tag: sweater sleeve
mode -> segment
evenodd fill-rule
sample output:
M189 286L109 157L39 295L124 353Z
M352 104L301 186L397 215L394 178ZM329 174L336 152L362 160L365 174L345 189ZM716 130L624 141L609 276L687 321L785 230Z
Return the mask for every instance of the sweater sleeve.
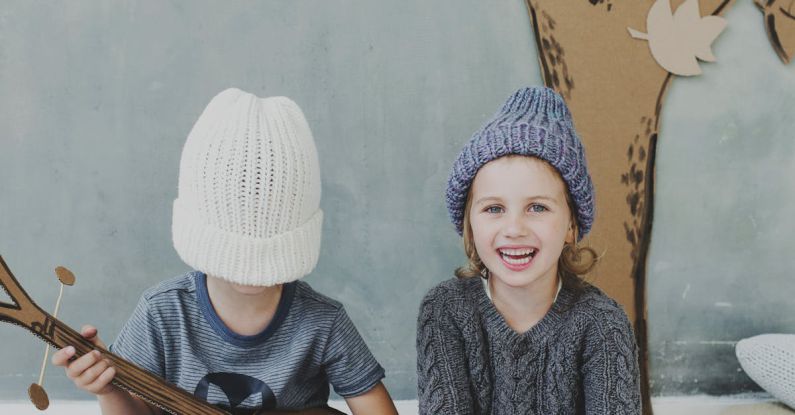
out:
M431 290L422 301L417 324L417 361L419 414L476 414L474 400L469 390L469 379L462 336L445 304L446 290L438 287Z
M633 331L626 315L617 303L614 309L608 311L592 321L587 332L586 347L583 364L583 380L585 407L585 414L614 414L641 415L641 406L638 355L638 350Z

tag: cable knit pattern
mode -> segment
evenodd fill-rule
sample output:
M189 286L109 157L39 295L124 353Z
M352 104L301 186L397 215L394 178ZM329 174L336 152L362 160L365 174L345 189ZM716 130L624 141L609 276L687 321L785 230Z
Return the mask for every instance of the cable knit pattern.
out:
M521 335L512 330L488 298L479 279L448 279L432 289L422 301L417 326L418 384L420 414L641 414L637 347L631 326L622 308L597 288L589 285L579 296L564 286L552 308L537 325Z

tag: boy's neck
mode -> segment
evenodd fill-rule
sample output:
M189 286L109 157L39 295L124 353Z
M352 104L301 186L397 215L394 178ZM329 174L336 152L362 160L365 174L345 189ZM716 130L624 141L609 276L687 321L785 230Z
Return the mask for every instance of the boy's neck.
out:
M256 335L263 331L271 321L277 310L283 290L283 284L266 287L260 287L244 286L228 282L219 278L208 275L206 280L208 294L212 305L216 313L226 326L235 333L242 335Z

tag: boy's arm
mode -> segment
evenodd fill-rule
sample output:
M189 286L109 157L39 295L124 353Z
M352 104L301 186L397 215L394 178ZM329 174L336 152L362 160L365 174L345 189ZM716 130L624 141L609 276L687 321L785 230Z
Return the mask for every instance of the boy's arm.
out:
M345 399L348 406L351 410L353 415L377 414L390 415L397 415L397 411L388 392L382 383L378 382L373 388L363 394Z
M323 350L322 365L330 383L338 394L344 398L355 415L370 414L397 414L396 410L386 389L380 380L384 377L384 370L378 363L357 331L344 309L340 306Z
M589 325L583 362L583 383L585 403L585 413L591 415L612 413L641 414L641 403L638 358L638 350L632 328L624 312L619 309L613 313L609 313L592 321Z

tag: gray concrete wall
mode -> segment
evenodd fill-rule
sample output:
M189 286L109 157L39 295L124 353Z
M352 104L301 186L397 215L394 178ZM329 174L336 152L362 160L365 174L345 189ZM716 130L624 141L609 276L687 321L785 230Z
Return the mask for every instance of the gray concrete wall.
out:
M762 16L751 1L737 1L727 13L728 27L712 47L719 63L702 65L704 76L675 79L665 101L658 147L654 226L648 265L648 299L652 388L655 394L705 393L714 394L755 390L754 384L742 372L734 354L734 343L745 337L772 332L795 333L795 280L793 274L795 238L795 65L785 66L774 54L764 33Z
M457 236L446 218L442 194L448 169L460 146L516 87L541 82L526 8L521 0L494 3L478 1L84 1L54 2L4 1L0 11L0 251L34 299L51 311L59 290L52 269L61 264L74 270L79 282L66 291L60 317L75 328L88 321L99 326L104 339L113 340L145 288L187 270L171 246L171 204L176 195L180 151L190 128L212 95L232 85L262 96L287 95L301 105L313 130L321 164L325 218L321 256L316 271L307 279L316 289L345 303L348 313L387 372L386 384L395 398L412 398L416 389L414 336L416 313L424 291L448 277L461 258ZM45 345L16 327L0 325L3 352L12 358L0 359L0 398L25 399L27 385L36 380ZM53 367L46 378L51 397L84 397Z
M448 169L460 146L517 86L541 83L529 19L523 1L291 1L162 2L158 1L5 1L0 8L0 252L31 295L44 309L52 309L59 287L51 269L62 264L76 272L78 283L66 291L60 317L75 328L88 321L98 326L105 340L113 340L144 288L188 270L173 250L170 239L171 206L176 190L180 150L188 131L211 96L233 85L260 95L290 95L303 109L314 132L321 164L325 218L321 257L316 271L306 279L318 290L341 301L387 373L386 384L395 399L413 399L416 388L414 339L415 316L421 296L463 260L460 243L445 214L443 191ZM728 12L729 27L714 47L720 63L704 65L705 76L675 80L666 100L658 152L656 215L649 267L649 301L653 386L656 393L733 392L751 388L733 359L732 343L743 337L769 331L795 331L792 277L788 274L793 230L795 154L792 135L795 94L793 69L780 64L765 39L760 14L746 1ZM0 399L25 399L27 385L37 379L44 344L18 328L0 324L4 356L0 361ZM52 367L45 382L52 398L86 398Z

